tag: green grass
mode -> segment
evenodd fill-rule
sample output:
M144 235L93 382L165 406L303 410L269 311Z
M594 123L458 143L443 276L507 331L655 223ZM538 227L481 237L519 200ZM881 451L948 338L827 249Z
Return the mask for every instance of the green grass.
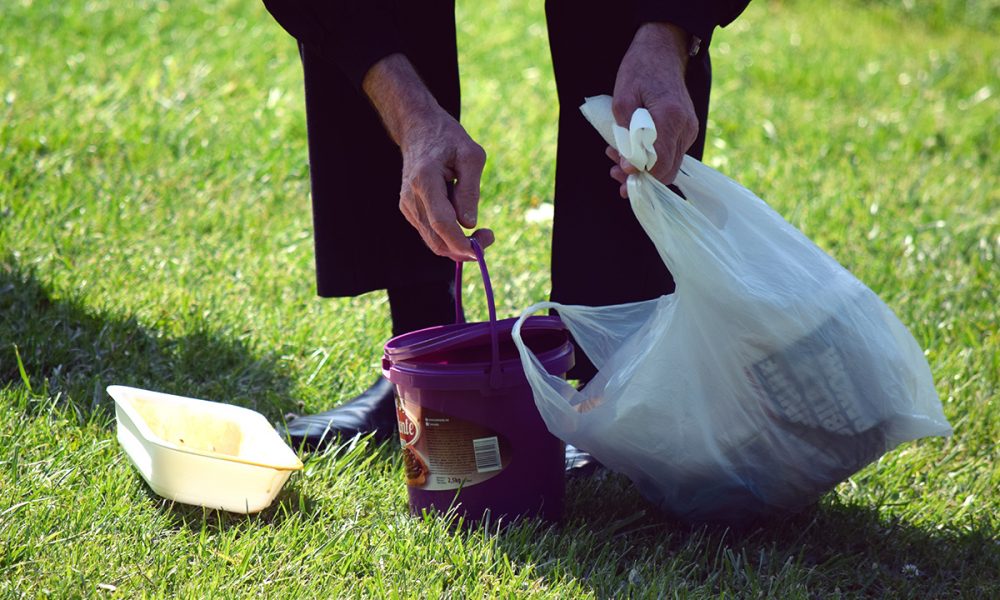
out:
M648 506L627 481L615 476L570 482L567 521L558 528L532 522L498 533L452 531L440 520L408 517L400 460L391 446L358 445L308 459L270 509L246 518L169 504L149 491L114 439L113 411L104 386L126 384L251 406L275 420L288 411L317 410L371 383L389 327L382 295L329 301L314 298L301 73L293 43L257 3L7 1L0 22L0 596L304 596L477 597L678 596L683 597L1000 596L1000 455L1000 337L997 306L1000 295L1000 49L995 2L758 3L714 41L715 85L706 160L754 190L870 286L894 309L925 349L955 436L907 444L860 472L804 514L742 532L692 528L671 521ZM557 109L540 2L459 3L466 127L489 151L480 221L496 229L498 241L489 256L501 312L506 316L547 295L549 225L525 223L525 211L551 199ZM483 302L469 301L473 319L485 317ZM470 300L482 294L470 276L465 292Z

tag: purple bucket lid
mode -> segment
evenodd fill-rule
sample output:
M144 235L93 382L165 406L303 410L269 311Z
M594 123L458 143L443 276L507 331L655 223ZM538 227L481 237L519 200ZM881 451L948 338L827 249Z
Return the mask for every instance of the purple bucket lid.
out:
M435 389L500 388L526 384L523 368L511 336L515 318L497 320L492 288L481 247L471 238L483 278L490 314L490 322L462 323L461 292L461 263L456 263L456 324L423 329L394 337L384 346L383 371L393 384ZM563 322L557 316L536 316L528 318L522 326L522 337L531 346L547 371L554 374L564 374L574 365L574 355L568 332Z
M429 328L397 336L386 343L383 360L383 371L388 379L398 385L436 389L503 388L526 384L522 363L510 336L516 318L497 321L495 325L500 340L498 361L493 359L490 335L490 322L454 324ZM559 375L567 372L574 364L573 348L565 325L557 317L540 316L528 318L522 326L522 338L536 350L536 355L548 372Z

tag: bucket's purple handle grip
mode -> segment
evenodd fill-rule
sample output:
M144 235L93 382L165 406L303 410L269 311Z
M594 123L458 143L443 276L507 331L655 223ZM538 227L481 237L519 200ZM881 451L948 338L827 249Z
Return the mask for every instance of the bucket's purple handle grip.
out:
M494 295L482 247L476 239L469 237L470 243L479 265L484 285L488 306L490 325L491 349L492 353L490 382L492 387L499 387L500 379L500 365L499 342L497 328L497 321ZM455 280L455 293L456 323L465 323L464 312L462 306L462 269L463 261L456 261Z

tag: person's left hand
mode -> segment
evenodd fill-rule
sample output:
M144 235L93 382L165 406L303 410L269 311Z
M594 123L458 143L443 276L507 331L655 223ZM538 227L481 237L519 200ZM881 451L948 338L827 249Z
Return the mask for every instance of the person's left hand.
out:
M615 119L619 125L628 128L633 112L641 106L649 111L656 127L657 137L654 143L657 159L650 172L657 179L666 184L673 183L684 155L698 136L698 121L684 78L687 59L687 34L675 26L665 23L645 23L638 29L628 50L623 58L617 74L612 104ZM622 198L627 198L626 180L629 175L639 171L609 146L605 152L615 164L610 175L621 184L619 191Z

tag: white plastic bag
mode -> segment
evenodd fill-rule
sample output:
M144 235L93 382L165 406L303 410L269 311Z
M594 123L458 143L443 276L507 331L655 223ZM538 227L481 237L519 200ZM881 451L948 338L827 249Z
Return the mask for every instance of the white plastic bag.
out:
M683 519L732 522L755 516L801 508L898 444L924 436L950 434L924 354L908 331L876 295L747 189L690 157L685 157L676 184L686 201L644 171L627 179L631 207L676 280L676 293L650 301L609 307L568 306L544 301L525 310L513 331L538 408L551 431L563 440L588 451L608 467L628 475L651 501ZM555 307L599 372L581 392L558 377L548 375L520 338L520 324L530 313ZM608 142L639 169L648 169L654 161L655 128L646 110L638 110L628 131L614 124L609 96L588 99L580 109Z

